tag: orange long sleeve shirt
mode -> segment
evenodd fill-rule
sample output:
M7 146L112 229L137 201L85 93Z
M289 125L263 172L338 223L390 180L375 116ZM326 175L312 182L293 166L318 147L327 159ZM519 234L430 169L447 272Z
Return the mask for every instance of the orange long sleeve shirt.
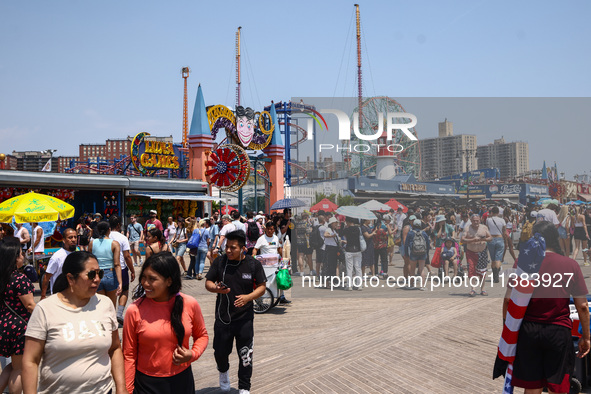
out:
M170 317L175 297L166 302L157 302L145 297L137 300L129 306L124 319L123 336L123 350L127 391L132 394L134 387L136 370L153 377L168 377L176 375L188 368L192 362L198 359L205 350L208 343L208 337L199 303L192 297L181 293L184 303L182 319L185 330L183 347L189 348L189 338L193 336L192 357L189 362L178 365L173 364L172 357L178 342L170 321Z

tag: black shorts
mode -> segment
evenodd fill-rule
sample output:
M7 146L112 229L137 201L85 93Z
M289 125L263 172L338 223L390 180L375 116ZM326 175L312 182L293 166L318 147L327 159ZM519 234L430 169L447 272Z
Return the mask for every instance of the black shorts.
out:
M122 291L127 291L129 288L129 269L122 269Z
M575 357L574 348L570 330L564 326L523 321L519 331L515 360L513 364L513 377L512 382L514 386L525 388L536 388L547 387L554 392L564 393L570 391L570 377L573 372Z

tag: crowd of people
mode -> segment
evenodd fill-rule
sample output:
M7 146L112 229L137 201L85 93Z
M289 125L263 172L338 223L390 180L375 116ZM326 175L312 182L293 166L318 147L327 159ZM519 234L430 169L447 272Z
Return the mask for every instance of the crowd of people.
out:
M281 254L288 240L291 244L292 275L331 276L343 274L352 279L364 275L385 279L398 253L402 257L406 288L424 290L429 276L439 275L448 280L477 277L477 285L471 286L469 296L487 296L485 275L491 266L493 282L498 282L502 264L509 255L515 263L514 232L521 231L520 242L531 239L538 222L549 222L556 231L556 245L551 246L576 259L581 252L584 266L589 264L590 209L550 204L542 209L489 206L457 209L400 209L376 215L376 220L359 220L327 212L303 213L292 218L290 209L269 215L247 211L244 218L235 210L231 215L214 212L211 217L168 218L164 226L153 210L143 226L133 214L126 227L115 214L106 221L98 214L91 219L82 217L75 227L63 230L63 246L50 258L41 286L41 300L35 304L33 283L23 272L27 253L43 253L43 230L35 222L31 233L19 224L13 234L0 233L0 292L2 316L0 327L0 356L12 358L0 376L0 390L8 386L11 392L73 393L80 392L193 393L195 386L190 366L206 349L209 338L199 304L194 298L181 292L182 280L205 280L205 289L217 294L213 346L222 391L230 391L228 359L235 339L240 363L238 371L239 388L242 394L250 390L253 348L253 301L265 292L266 279L261 263L254 257L260 254ZM130 287L135 280L137 267L140 271L132 296L133 302L127 307ZM364 289L351 281L343 287L348 291ZM140 242L145 245L145 256L139 254ZM122 343L117 332L121 327L124 333ZM188 268L183 256L189 254ZM290 303L282 294L280 302ZM210 266L205 274L206 260Z
M100 214L80 218L76 227L64 229L62 247L51 256L41 283L41 298L36 306L32 281L22 273L28 250L43 254L34 241L36 235L43 247L42 229L34 224L32 237L22 225L11 235L0 232L0 262L1 266L0 293L3 325L0 329L0 357L10 357L11 363L3 369L0 379L0 392L8 386L11 392L73 393L77 392L194 393L195 385L190 365L205 351L209 338L198 301L181 292L182 280L205 279L205 289L217 295L214 330L214 352L222 391L230 391L228 358L235 338L240 362L238 376L240 393L249 393L252 370L253 342L253 301L265 292L266 277L261 264L254 256L258 254L281 254L283 245L290 235L290 209L280 214L266 215L249 212L244 219L235 211L232 216L215 213L209 218L169 218L164 226L153 210L143 226L133 214L127 226L123 226L119 217L112 215L105 221ZM140 270L132 301L126 312L130 286L135 280L137 266ZM145 247L144 255L139 254L141 242ZM184 256L187 252L190 258L187 268ZM120 342L118 331L121 327L124 334ZM210 266L205 276L206 258ZM281 303L290 303L283 295Z
M376 220L358 220L329 212L303 213L293 219L295 230L293 242L294 250L295 271L302 275L323 276L332 276L342 274L351 279L365 275L387 278L389 266L393 265L395 255L400 254L403 261L403 275L408 279L406 289L424 290L428 277L438 275L444 280L463 279L465 270L469 278L479 277L478 285L471 287L469 296L486 295L484 275L491 269L494 283L498 283L502 264L513 263L517 258L514 243L519 233L522 241L531 236L531 228L536 221L544 220L551 221L559 231L561 244L567 255L575 259L582 253L584 265L589 265L589 251L587 243L591 232L591 208L586 209L576 206L550 204L538 211L534 205L524 206L520 209L495 205L458 208L446 208L424 209L415 206L404 213L402 208L385 213L375 212ZM348 290L363 290L360 286L352 286L350 280L343 289Z

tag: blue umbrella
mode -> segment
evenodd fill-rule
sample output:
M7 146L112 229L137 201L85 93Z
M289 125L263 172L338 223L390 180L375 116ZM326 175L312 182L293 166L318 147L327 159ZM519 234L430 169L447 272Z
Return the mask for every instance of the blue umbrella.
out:
M292 208L303 207L308 205L300 200L293 198L286 198L277 201L271 206L271 210L278 210L288 208Z
M367 220L376 220L377 218L375 214L368 209L364 207L360 206L342 206L337 209L336 212L337 213L344 216L356 219Z

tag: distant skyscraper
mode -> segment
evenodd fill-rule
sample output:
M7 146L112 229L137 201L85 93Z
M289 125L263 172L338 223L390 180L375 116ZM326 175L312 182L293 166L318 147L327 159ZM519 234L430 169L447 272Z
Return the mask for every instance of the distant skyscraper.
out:
M510 179L529 171L529 148L527 142L512 142L506 143L503 137L494 141L494 143L477 147L478 161L478 169L493 168L499 168L501 179Z
M438 138L421 139L420 143L421 161L421 178L424 180L430 180L445 176L449 176L477 169L477 160L475 156L477 145L476 135L453 135L453 123L446 120L438 124L439 136Z

